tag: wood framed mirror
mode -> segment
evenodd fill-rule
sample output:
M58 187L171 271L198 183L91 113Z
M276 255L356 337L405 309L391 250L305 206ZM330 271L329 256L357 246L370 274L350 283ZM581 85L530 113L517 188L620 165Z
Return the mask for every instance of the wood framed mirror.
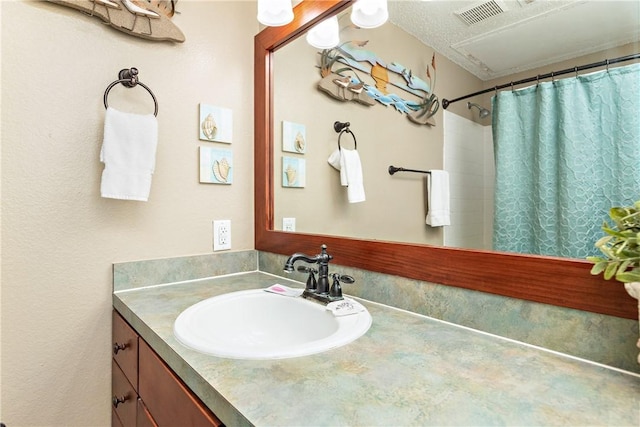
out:
M441 247L340 237L324 235L274 231L274 188L275 182L273 154L274 141L272 116L273 100L273 52L291 40L301 35L318 22L349 7L353 0L304 0L294 8L295 18L291 23L281 27L268 27L255 36L254 65L255 199L255 250L287 255L297 252L316 254L322 244L328 245L328 252L334 256L332 263L434 283L458 287L510 297L637 320L636 300L627 295L622 284L614 281L606 282L599 276L592 276L589 272L591 265L588 261L561 258ZM318 209L322 209L322 200L312 200ZM442 94L451 99L461 94Z

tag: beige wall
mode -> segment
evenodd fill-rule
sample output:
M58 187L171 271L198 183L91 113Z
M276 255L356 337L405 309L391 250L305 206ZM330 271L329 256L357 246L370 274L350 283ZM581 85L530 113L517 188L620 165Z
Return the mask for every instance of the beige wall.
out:
M28 425L103 426L110 425L111 264L115 262L212 252L212 219L232 219L232 249L253 249L253 37L258 28L255 2L181 0L177 6L181 13L172 19L186 35L186 43L152 42L121 33L80 12L47 2L1 2L2 35L2 322L1 421L12 427ZM119 69L134 66L140 70L140 79L154 91L159 101L159 143L150 199L147 203L102 199L99 193L102 165L99 160L104 112L102 97L106 86L116 79ZM216 145L198 140L198 105L200 101L233 109L234 184L227 186L198 184L198 147ZM126 111L149 112L151 99L142 88L129 89L119 86L110 91L109 104Z
M393 107L376 103L370 107L355 103L338 101L316 88L321 79L319 71L314 65L318 63L318 50L310 46L303 36L275 54L276 97L274 101L275 115L275 228L282 229L282 217L296 217L296 231L370 238L374 239L435 244L443 244L442 227L432 228L425 225L424 186L422 174L401 173L390 176L387 171L389 165L418 169L443 169L443 109L436 113L434 127L415 124ZM428 82L426 70L435 51L389 22L374 30L353 30L347 13L340 18L341 40L369 40L364 49L374 52L378 58L388 62L397 62L412 70L414 75ZM338 136L332 128L336 120L349 122L357 138L358 150L362 162L366 202L348 204L345 188L340 186L339 173L327 164L327 158L337 147ZM441 55L436 55L437 77L435 92L441 99L451 93L466 93L481 90L481 81ZM281 152L281 124L283 120L305 124L307 137L307 151L304 155ZM307 172L305 188L282 188L282 155L305 159ZM353 139L344 134L341 142L346 148L353 149ZM415 100L411 95L390 86L390 92ZM466 109L453 111L470 119L474 116ZM356 70L365 82L372 83L371 78ZM342 67L336 63L334 70Z

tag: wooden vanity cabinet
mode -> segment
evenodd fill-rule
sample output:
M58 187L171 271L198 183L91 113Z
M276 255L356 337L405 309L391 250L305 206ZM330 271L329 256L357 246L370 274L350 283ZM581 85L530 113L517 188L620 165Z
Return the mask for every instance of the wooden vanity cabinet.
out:
M112 427L203 426L223 426L219 419L197 398L165 363L115 310L113 316L112 407Z
M138 346L139 338L136 332L114 311L112 318L112 389L112 426L118 426L127 427L136 425L138 390Z
M113 412L117 417L119 422L123 427L136 425L137 407L138 396L137 392L121 369L114 360L112 363L112 398ZM112 426L118 425L113 419L112 418Z

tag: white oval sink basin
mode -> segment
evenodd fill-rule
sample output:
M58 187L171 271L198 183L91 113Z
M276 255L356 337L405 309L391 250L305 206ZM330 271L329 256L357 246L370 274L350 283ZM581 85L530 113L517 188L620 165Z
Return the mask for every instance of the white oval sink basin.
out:
M198 351L215 356L242 359L274 359L298 357L318 353L350 343L366 333L373 321L367 310L354 314L336 317L321 304L298 297L291 297L273 294L260 289L255 289L224 294L204 300L189 307L179 315L174 324L174 334L182 344Z

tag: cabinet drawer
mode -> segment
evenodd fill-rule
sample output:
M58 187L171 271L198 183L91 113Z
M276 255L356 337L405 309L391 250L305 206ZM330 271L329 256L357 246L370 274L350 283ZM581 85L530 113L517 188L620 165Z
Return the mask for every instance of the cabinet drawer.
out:
M121 425L127 427L136 425L137 397L136 392L119 366L112 360L112 408L117 416L118 420L112 420L112 425L118 425L117 421L119 420Z
M113 358L134 388L136 391L138 388L138 335L115 310L113 313L113 340L112 344Z
M116 413L115 408L112 408L112 419L111 426L114 427L124 427L118 417Z
M138 399L137 406L137 420L136 427L158 427L142 400L143 399Z
M155 353L144 341L140 339L139 354L140 360L139 383L139 394L158 426L221 426L222 424L208 409L182 382L173 372Z

